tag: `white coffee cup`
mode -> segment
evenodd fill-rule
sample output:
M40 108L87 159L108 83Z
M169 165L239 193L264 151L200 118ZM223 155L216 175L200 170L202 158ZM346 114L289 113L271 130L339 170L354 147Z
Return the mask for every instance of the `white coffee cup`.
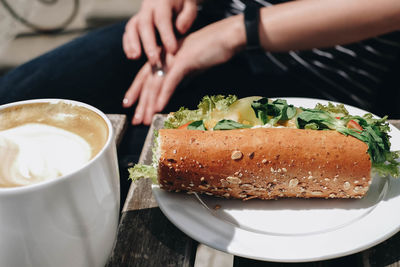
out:
M28 106L43 105L66 105L71 107L71 113L75 107L99 118L95 120L100 124L93 128L93 135L100 134L103 126L107 134L104 138L104 143L95 156L77 170L60 177L22 186L6 187L0 187L0 266L8 267L35 266L41 267L52 266L104 266L111 251L116 237L118 223L120 202L119 175L113 128L108 118L99 110L86 104L74 101L54 99L42 99L18 102L0 106L0 121L2 112ZM92 115L80 122L90 128L93 122ZM58 119L69 116L68 107ZM52 111L46 111L42 114L46 121Z

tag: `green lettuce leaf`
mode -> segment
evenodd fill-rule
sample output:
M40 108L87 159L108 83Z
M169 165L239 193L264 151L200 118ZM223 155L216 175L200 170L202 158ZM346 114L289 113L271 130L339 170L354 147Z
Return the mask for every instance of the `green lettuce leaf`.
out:
M157 130L155 130L153 134L154 135L153 139L152 156L152 164L153 166L157 166L158 164L158 152L159 146L158 141L159 131Z
M140 179L146 178L150 178L151 179L153 184L158 184L157 176L158 156L158 152L159 146L158 141L159 131L155 129L154 134L153 140L152 155L152 165L137 164L133 167L132 168L128 168L129 174L129 179L130 179L134 182Z
M198 109L201 110L202 114L204 115L208 115L215 109L222 110L220 111L227 110L229 106L233 103L237 101L237 96L233 95L223 96L225 95L214 95L212 96L204 96L203 98L198 105Z
M377 163L372 163L373 171L374 172L381 176L386 176L391 175L391 176L396 178L400 177L400 172L399 170L400 164L397 159L400 157L400 151L393 151L389 152L386 152L385 157L386 158L385 162Z
M164 128L171 129L175 129L180 127L180 126L192 121L196 121L201 119L202 118L202 114L200 110L190 110L186 108L182 107L179 110L171 114L170 115L164 123Z
M322 110L328 112L334 116L335 117L341 117L349 115L348 111L347 110L343 104L339 104L335 105L330 102L329 101L328 105L323 105L318 103L315 107L316 110Z
M129 173L129 178L134 182L140 179L145 178L149 178L151 179L153 184L158 184L157 175L157 169L153 166L145 165L141 164L137 164L133 167L128 169Z
M204 96L198 105L198 110L190 110L184 107L182 107L176 112L170 114L167 119L164 123L164 128L175 129L189 122L197 121L202 120L209 118L210 114L214 109L222 110L227 110L229 106L237 100L237 96L233 95L223 96L225 95L216 95L212 96Z

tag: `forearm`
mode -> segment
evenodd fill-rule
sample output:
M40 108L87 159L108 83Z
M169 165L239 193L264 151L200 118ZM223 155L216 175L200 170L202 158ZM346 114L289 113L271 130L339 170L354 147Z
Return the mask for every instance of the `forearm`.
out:
M266 50L276 52L294 50L300 50L333 46L339 44L345 44L358 41L400 29L400 0L305 0L303 1L296 1L261 9L260 14L259 33L261 46ZM237 38L234 45L238 48L244 47L246 41L244 27L240 25L240 21L243 21L243 16L236 16L237 27L235 31Z

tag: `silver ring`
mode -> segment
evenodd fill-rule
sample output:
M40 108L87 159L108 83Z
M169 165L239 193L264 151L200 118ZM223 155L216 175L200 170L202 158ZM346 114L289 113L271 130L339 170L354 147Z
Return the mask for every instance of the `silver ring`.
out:
M160 77L164 77L166 75L166 71L165 71L164 67L153 66L152 69L152 73Z
M164 69L161 68L157 70L156 73L157 76L161 77L165 76L166 73L165 73Z

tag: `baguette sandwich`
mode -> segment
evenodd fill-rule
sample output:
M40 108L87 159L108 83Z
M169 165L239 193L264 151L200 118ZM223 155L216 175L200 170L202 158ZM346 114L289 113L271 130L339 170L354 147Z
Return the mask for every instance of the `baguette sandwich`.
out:
M237 100L236 96L205 96L195 111L183 108L169 115L163 129L157 130L153 152L153 166L137 165L129 170L133 180L144 177L151 178L165 190L178 192L183 191L190 193L196 192L228 198L236 198L246 200L255 198L264 199L272 199L292 197L307 198L361 198L366 194L371 183L371 173L375 172L382 176L399 177L398 161L399 153L390 151L389 130L386 118L378 119L369 114L362 116L350 116L343 105L334 105L330 103L326 106L319 104L313 109L295 107L283 99L272 100L261 97L250 97Z

